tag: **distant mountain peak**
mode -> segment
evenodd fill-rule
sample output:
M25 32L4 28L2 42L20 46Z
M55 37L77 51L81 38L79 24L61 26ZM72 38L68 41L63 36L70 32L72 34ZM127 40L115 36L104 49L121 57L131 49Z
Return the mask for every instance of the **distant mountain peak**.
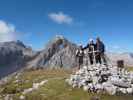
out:
M7 47L5 46L10 47L17 47L26 48L26 46L22 41L18 40L16 41L5 42L1 42L0 45L0 47Z

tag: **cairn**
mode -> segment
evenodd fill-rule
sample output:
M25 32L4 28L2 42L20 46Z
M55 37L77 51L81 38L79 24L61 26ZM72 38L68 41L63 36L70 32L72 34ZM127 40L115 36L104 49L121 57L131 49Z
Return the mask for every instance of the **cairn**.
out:
M96 63L93 65L85 65L81 68L73 75L71 75L69 79L66 79L66 82L74 88L78 87L79 88L83 88L84 91L96 92L97 93L101 92L110 94L111 95L118 94L116 93L123 94L133 94L133 72L129 72L122 67L123 68L119 67L123 65L113 66L110 62L110 65L108 62L108 65L100 64L96 64ZM110 61L107 59L106 59L106 60Z

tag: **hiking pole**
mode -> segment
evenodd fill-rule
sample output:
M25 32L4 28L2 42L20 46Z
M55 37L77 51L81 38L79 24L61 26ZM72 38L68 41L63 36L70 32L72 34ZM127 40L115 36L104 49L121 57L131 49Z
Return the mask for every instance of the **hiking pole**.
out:
M96 59L94 47L93 45L92 48L93 51L92 51L94 59L93 57L93 61L95 64L96 66Z
M92 46L92 51L87 53L90 54L92 53L93 59L93 63L94 61L96 66L96 54L95 53L99 52L94 50L94 46Z

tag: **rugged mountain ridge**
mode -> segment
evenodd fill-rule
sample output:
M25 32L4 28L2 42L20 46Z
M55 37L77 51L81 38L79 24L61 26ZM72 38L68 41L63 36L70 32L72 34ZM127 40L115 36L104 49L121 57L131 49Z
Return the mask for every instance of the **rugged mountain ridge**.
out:
M77 45L72 43L63 37L61 36L56 36L54 39L47 44L46 48L38 53L38 57L37 55L32 61L28 63L28 67L30 68L43 67L43 68L50 67L50 68L57 67L71 68L76 66L77 64L76 57L75 53L76 55L76 49L78 48Z
M23 68L21 67L25 66L26 62L30 60L34 54L31 48L26 46L20 41L12 41L10 42L6 42L0 43L0 77L2 77L13 72L18 71L16 70Z
M56 36L55 38L50 41L42 51L38 52L37 56L30 62L28 63L28 67L31 68L41 67L44 68L49 67L51 68L56 67L71 68L77 66L76 52L76 50L78 47L77 45L69 41L65 38L62 36ZM131 53L114 53L108 52L107 55L113 65L116 65L117 60L124 60L126 66L133 66L133 54Z
M20 41L15 41L0 43L0 77L16 71L17 70L22 68L26 66L28 68L48 68L46 67L53 68L57 67L62 68L70 68L75 67L77 66L76 51L76 50L78 47L77 45L71 42L62 36L56 36L55 38L48 42L48 43L43 50L35 52L29 47L25 45ZM107 55L110 59L113 64L116 64L116 61L119 60L123 60L125 61L125 65L129 66L133 66L133 54L131 53L120 53L122 54L114 53L107 53Z

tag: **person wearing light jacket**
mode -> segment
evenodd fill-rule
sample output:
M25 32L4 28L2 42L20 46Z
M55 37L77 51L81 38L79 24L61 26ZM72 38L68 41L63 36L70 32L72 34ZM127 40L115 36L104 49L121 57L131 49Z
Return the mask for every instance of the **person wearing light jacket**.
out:
M94 43L93 39L90 39L88 44L86 44L88 45L84 47L84 49L88 49L88 54L90 62L90 65L93 65L95 62L94 63L95 57L94 58L95 54L94 52L96 49L96 45Z
M76 52L76 57L78 61L78 69L80 69L80 68L83 64L84 51L82 45L80 45Z

